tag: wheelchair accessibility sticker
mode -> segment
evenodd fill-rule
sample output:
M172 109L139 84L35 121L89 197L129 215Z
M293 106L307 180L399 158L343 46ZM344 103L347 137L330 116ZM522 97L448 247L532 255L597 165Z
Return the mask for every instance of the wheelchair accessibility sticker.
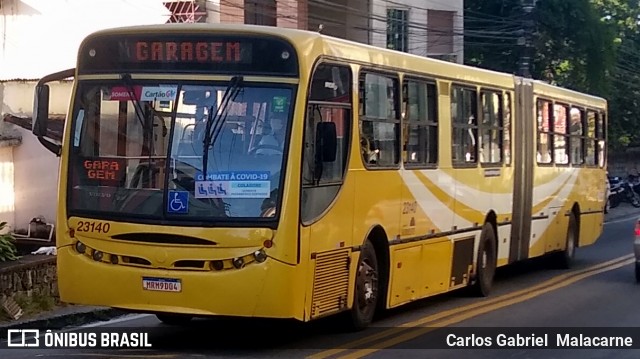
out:
M208 174L206 180L202 174L197 174L195 185L195 198L270 198L270 173L262 171L253 171L251 172L217 172L212 174Z
M170 213L188 213L189 196L189 192L185 191L169 191L169 197L167 207L167 211Z

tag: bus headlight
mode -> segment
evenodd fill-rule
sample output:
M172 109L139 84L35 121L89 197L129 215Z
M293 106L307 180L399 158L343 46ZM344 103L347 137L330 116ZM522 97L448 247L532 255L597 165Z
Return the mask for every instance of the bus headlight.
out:
M264 262L267 258L267 256L264 250L261 249L255 252L254 253L255 260L259 263L260 263Z
M95 250L94 250L92 254L92 258L96 261L101 261L103 257L103 252Z
M218 270L218 271L223 269L224 268L224 264L223 261L219 260L214 260L216 261L212 261L210 265L212 269Z
M79 241L75 243L75 248L78 253L84 254L86 250L86 245Z
M240 257L238 258L233 259L233 264L235 268L239 269L244 267L244 262L243 258Z

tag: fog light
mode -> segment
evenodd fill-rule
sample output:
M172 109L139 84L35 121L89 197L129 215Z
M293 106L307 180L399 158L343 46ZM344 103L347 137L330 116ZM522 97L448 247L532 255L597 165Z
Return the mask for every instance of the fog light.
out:
M262 249L255 252L254 253L255 260L260 263L264 262L267 258L267 256L265 252Z
M221 270L224 268L224 264L222 261L218 260L214 261L213 260L210 264L211 268L217 270Z
M94 250L92 254L92 258L96 261L101 261L103 257L103 252L95 250Z
M235 268L239 269L243 267L244 267L244 262L243 258L236 258L234 259L233 260L233 264Z
M119 256L111 254L113 255L110 255L110 262L113 264L118 264L118 257Z
M75 248L78 253L84 254L86 250L86 245L79 241L75 243Z

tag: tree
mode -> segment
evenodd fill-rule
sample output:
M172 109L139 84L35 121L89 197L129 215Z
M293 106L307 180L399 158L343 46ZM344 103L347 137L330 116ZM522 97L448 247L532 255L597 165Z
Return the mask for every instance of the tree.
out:
M609 101L609 144L612 149L620 149L634 142L640 142L640 122L638 118L640 111L640 64L640 38L638 22L640 11L640 0L538 0L536 4L534 41L535 53L531 70L533 77L560 86L604 97ZM465 49L466 63L505 72L515 73L522 48L518 43L518 38L524 35L522 31L524 16L521 0L465 0ZM488 34L495 35L498 30L502 38L490 46L481 39Z

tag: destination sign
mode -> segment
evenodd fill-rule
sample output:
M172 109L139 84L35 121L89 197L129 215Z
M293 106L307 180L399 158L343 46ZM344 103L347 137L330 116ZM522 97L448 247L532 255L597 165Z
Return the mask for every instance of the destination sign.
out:
M278 38L262 36L256 37L215 33L205 34L150 34L140 33L128 35L119 34L94 36L85 41L80 49L78 69L80 74L99 73L120 73L143 72L166 73L195 73L214 74L298 76L297 56L293 47L287 42Z
M183 42L167 41L138 41L131 45L135 47L124 54L126 59L132 57L135 62L165 62L194 61L202 63L247 63L251 62L251 44L237 41L227 42L201 42L187 41Z

